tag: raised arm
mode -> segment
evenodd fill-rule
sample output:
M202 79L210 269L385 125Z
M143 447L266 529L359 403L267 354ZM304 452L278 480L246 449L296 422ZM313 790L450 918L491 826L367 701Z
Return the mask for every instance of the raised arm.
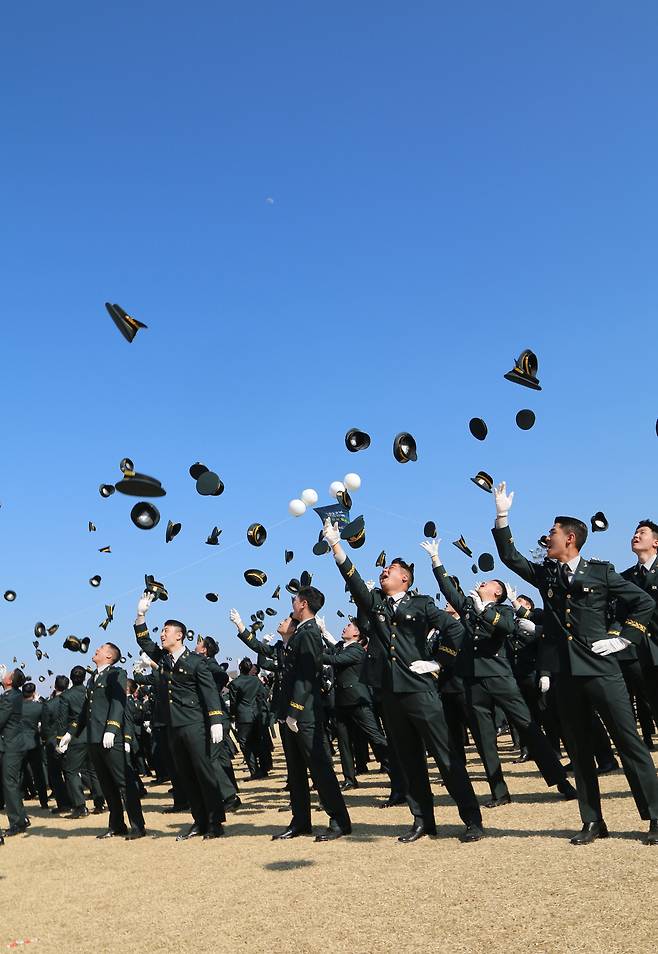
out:
M323 535L326 542L331 548L336 564L344 579L357 607L368 615L372 611L373 599L372 594L341 546L339 532L337 523L332 525L328 517L323 525Z
M501 482L493 491L496 509L496 519L495 526L492 531L499 557L504 564L533 586L537 586L537 574L538 566L530 561L517 550L508 523L508 515L513 502L514 492L507 493L505 482Z

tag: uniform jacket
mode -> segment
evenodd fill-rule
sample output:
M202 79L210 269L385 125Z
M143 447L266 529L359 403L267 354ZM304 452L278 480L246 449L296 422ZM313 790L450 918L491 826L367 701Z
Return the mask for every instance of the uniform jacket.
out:
M40 742L39 729L43 714L44 705L43 701L37 701L33 700L27 701L24 700L22 713L21 724L26 750L31 750L39 746Z
M77 735L77 731L80 714L85 703L86 691L85 684L70 687L62 693L61 697L62 701L62 720L66 731L70 733L72 737L70 745L85 745L86 739Z
M281 720L290 717L304 723L322 720L322 703L321 688L323 643L320 631L314 618L307 621L299 624L296 631L286 644L283 661L284 665L277 715Z
M139 648L158 664L159 677L156 682L158 716L162 718L165 724L173 728L189 725L199 721L212 725L221 724L223 712L216 685L205 657L185 649L172 668L170 664L170 654L166 652L150 638L148 627L143 624L134 627Z
M544 602L543 631L540 640L538 664L541 671L567 673L577 676L601 676L614 674L620 670L614 655L602 656L592 652L592 644L598 640L608 638L608 617L610 601L616 598L622 600L627 614L618 629L619 634L637 645L645 634L655 608L653 601L646 593L616 572L611 564L605 561L581 559L569 587L565 586L555 561L546 559L542 564L532 563L516 549L510 528L493 528L493 535L500 558L504 564L540 591Z
M240 674L229 683L229 693L231 716L237 723L255 722L259 717L260 709L260 702L263 686L257 676Z
M23 697L21 692L12 688L0 694L0 752L15 753L25 751L25 744L22 726Z
M404 595L393 612L382 590L376 587L370 591L350 560L347 557L339 569L359 610L358 625L363 615L368 629L369 641L367 653L368 664L365 677L371 686L395 692L422 692L435 689L436 674L417 675L408 668L412 661L430 659L427 641L431 631L438 628L448 640L459 646L463 631L461 623L436 606L432 598L424 595Z
M514 625L514 632L510 635L507 645L507 654L513 674L517 680L526 679L537 675L537 661L539 637L537 633L528 633L519 628L519 619L529 619L537 624L535 612L523 607L519 607L515 614Z
M334 677L335 705L339 707L347 707L368 704L372 702L369 690L362 680L362 674L366 660L366 652L363 646L357 640L347 644L341 643L334 647L324 649L323 661L334 668Z
M644 575L637 564L623 571L620 576L639 587L654 600L654 611L646 632L638 646L630 646L616 655L619 662L638 658L643 667L650 668L658 666L658 557L648 572ZM622 599L617 599L615 614L618 623L623 622L627 609ZM612 627L611 634L617 627Z
M456 663L456 672L464 677L475 678L483 678L504 675L510 675L511 671L506 649L507 640L514 630L514 615L510 606L489 603L479 615L475 610L472 598L463 594L454 584L443 565L433 567L433 572L443 595L460 616L464 631L459 654Z
M54 743L60 739L66 730L66 715L63 694L63 692L44 701L41 722L41 738L47 742Z
M76 723L71 725L76 735L90 744L101 744L106 731L113 733L115 737L114 745L123 745L127 674L124 669L113 664L92 675L87 682L84 702Z
M259 639L251 630L246 629L237 634L242 642L253 651L258 653L258 666L274 673L274 683L271 698L271 707L275 713L279 712L282 681L284 668L285 647L282 640L278 640L272 644L268 644Z

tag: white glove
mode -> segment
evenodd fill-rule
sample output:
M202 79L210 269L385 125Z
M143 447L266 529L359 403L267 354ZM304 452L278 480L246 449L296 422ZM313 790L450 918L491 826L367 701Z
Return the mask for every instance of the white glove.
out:
M409 665L409 669L416 674L425 674L439 671L441 667L440 667L439 663L432 661L416 660Z
M103 734L102 742L103 748L107 749L111 749L114 745L115 735L113 732L107 731Z
M330 633L326 629L322 634L324 641L331 646L335 646L338 644L338 640Z
M509 583L507 583L506 587L508 598L511 603L513 603L517 600L518 593L517 589Z
M210 736L212 744L218 744L222 742L223 738L223 726L220 724L215 724L210 726Z
M61 737L61 739L56 747L56 751L60 754L64 754L66 751L70 743L72 738L71 733L67 732Z
M130 744L129 742L124 742L124 749L126 754L130 754L131 749Z
M475 612L479 615L484 611L485 605L482 600L477 590L473 589L468 594L472 599Z
M368 580L370 581L366 581L366 587L369 592L370 592L375 588L376 584L377 583L373 580Z
M148 733L146 734L151 734L151 726L150 721L144 721L143 726L144 730Z
M323 636L326 630L325 618L322 616L316 615L315 619L318 626Z
M546 693L550 687L550 677L545 675L544 676L540 676L539 681L539 689L542 694Z
M332 547L340 543L340 534L337 522L333 524L328 516L323 525L323 537L327 544Z
M265 634L261 637L261 641L267 645L271 645L269 644L276 640L276 634L272 633L268 633L270 634Z
M420 545L430 557L433 563L436 558L438 561L440 539L433 539L421 542Z
M229 616L231 621L237 628L238 632L242 632L245 628L242 620L240 615L236 609L231 609Z
M289 716L285 719L285 723L290 730L294 733L298 733L298 725L297 720Z
M530 634L534 634L536 630L536 625L533 621L529 619L522 618L515 621L518 627L522 632Z
M148 611L154 599L154 595L150 593L144 592L140 598L137 605L137 617L144 617Z
M595 641L592 645L592 651L598 655L607 656L625 649L630 644L630 640L620 637L611 637Z
M497 486L494 486L493 491L495 501L496 513L497 517L503 517L507 516L512 506L514 495L514 491L507 494L505 480Z

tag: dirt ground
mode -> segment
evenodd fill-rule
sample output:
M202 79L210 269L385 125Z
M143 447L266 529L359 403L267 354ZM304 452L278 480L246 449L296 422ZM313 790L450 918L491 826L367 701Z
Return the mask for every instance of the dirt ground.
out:
M375 805L387 793L382 774L361 775L360 788L347 796L354 827L353 836L321 845L305 837L284 843L271 842L271 835L286 825L283 760L279 749L272 777L241 785L244 808L229 817L224 840L176 843L173 836L189 822L186 815L162 815L160 809L171 801L164 787L150 787L143 804L148 827L155 837L135 842L95 840L107 816L91 816L78 822L54 817L28 803L33 825L27 834L9 839L0 851L0 949L28 946L38 954L57 952L263 952L310 954L317 952L449 952L453 953L580 952L613 954L655 952L658 850L640 844L647 823L640 822L622 772L603 777L604 812L612 837L585 848L572 848L567 838L581 827L576 805L547 790L533 766L513 765L510 739L501 738L501 752L514 802L485 814L487 840L464 846L455 838L462 828L456 810L438 783L434 786L439 837L401 846L395 839L411 822L405 806L380 811ZM489 794L478 760L471 752L469 761L478 796ZM321 831L327 818L318 810L313 819Z

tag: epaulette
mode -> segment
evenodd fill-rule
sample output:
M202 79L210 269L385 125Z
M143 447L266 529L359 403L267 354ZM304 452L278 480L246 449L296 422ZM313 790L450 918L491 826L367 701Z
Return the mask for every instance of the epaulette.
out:
M613 566L609 561L596 558L590 558L586 561L590 564L601 565L608 565Z

